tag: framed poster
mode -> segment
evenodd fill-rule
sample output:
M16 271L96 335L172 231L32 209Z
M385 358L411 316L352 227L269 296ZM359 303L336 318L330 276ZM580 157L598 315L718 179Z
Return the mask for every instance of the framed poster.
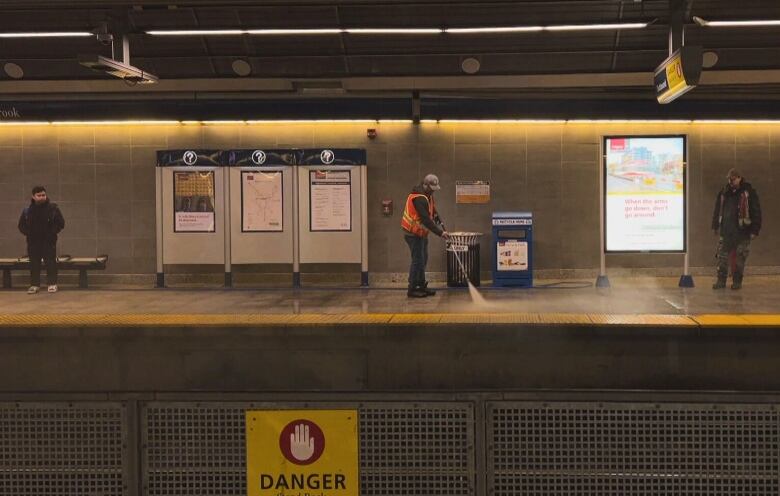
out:
M215 200L215 182L214 171L174 171L174 232L215 232L215 214L214 210Z
M351 171L310 171L310 232L331 232L352 231L351 181Z
M458 180L456 183L456 204L486 204L490 202L490 181L462 181Z
M242 232L283 232L283 171L262 171L241 171Z
M686 251L686 136L614 136L604 138L604 182L605 252L644 252L681 253Z

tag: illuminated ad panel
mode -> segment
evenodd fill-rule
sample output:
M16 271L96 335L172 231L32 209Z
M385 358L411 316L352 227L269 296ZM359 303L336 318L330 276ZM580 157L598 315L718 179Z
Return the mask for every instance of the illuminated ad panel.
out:
M604 147L605 209L605 240L606 252L685 252L685 231L686 147L685 136L624 136L620 137L605 137Z

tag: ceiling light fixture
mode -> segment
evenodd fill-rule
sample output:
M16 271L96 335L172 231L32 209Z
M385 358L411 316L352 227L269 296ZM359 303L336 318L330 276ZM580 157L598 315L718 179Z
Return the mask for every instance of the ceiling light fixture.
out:
M344 32L348 34L440 34L444 32L444 30L439 28L360 28L352 29L344 29Z
M648 26L648 23L623 23L619 24L594 24L572 25L559 25L547 26L543 29L547 31L575 31L598 30L611 30L634 29L644 28Z
M64 37L88 37L95 36L90 32L25 32L27 33L19 32L15 33L0 33L0 38L41 38Z
M545 30L543 26L517 26L515 27L487 27L465 28L448 28L445 30L447 33L460 34L485 33L503 33L526 32L537 32Z
M732 21L709 21L697 16L693 16L693 21L698 25L704 27L744 27L767 26L780 26L780 20L754 20Z
M446 33L453 34L515 33L549 31L619 30L628 29L638 29L647 27L649 23L643 22L641 23L598 24L570 25L484 27L460 28L350 28L343 29L337 28L305 29L234 29L212 30L154 30L146 31L147 35L162 36L227 36L250 35L316 35L339 34L372 35L397 34L433 35Z

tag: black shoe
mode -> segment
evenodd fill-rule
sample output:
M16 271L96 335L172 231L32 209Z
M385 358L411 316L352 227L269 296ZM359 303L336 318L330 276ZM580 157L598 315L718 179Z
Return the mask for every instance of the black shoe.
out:
M433 289L428 288L428 282L424 282L421 288L426 294L426 296L434 296L437 292Z
M726 286L726 280L724 279L720 279L720 278L713 284L712 288L715 289L724 289Z
M416 288L412 288L408 289L407 294L408 297L417 298L423 298L427 296L428 296L426 292L423 288L419 287L414 287Z
M742 285L742 282L740 281L733 281L731 288L733 290L737 290L741 289Z

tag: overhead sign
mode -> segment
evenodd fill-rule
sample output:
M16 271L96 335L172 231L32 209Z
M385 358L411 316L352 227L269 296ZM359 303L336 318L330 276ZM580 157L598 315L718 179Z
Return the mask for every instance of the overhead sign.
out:
M668 103L683 95L695 87L699 80L702 68L702 47L690 46L684 46L676 51L659 65L655 70L654 83L658 102L662 104Z
M685 161L685 136L623 136L605 138L604 146L605 230L605 246L607 252L684 252L686 248L685 241L685 194L686 184Z
M252 410L245 413L247 468L247 496L359 496L358 449L358 412L354 410Z

